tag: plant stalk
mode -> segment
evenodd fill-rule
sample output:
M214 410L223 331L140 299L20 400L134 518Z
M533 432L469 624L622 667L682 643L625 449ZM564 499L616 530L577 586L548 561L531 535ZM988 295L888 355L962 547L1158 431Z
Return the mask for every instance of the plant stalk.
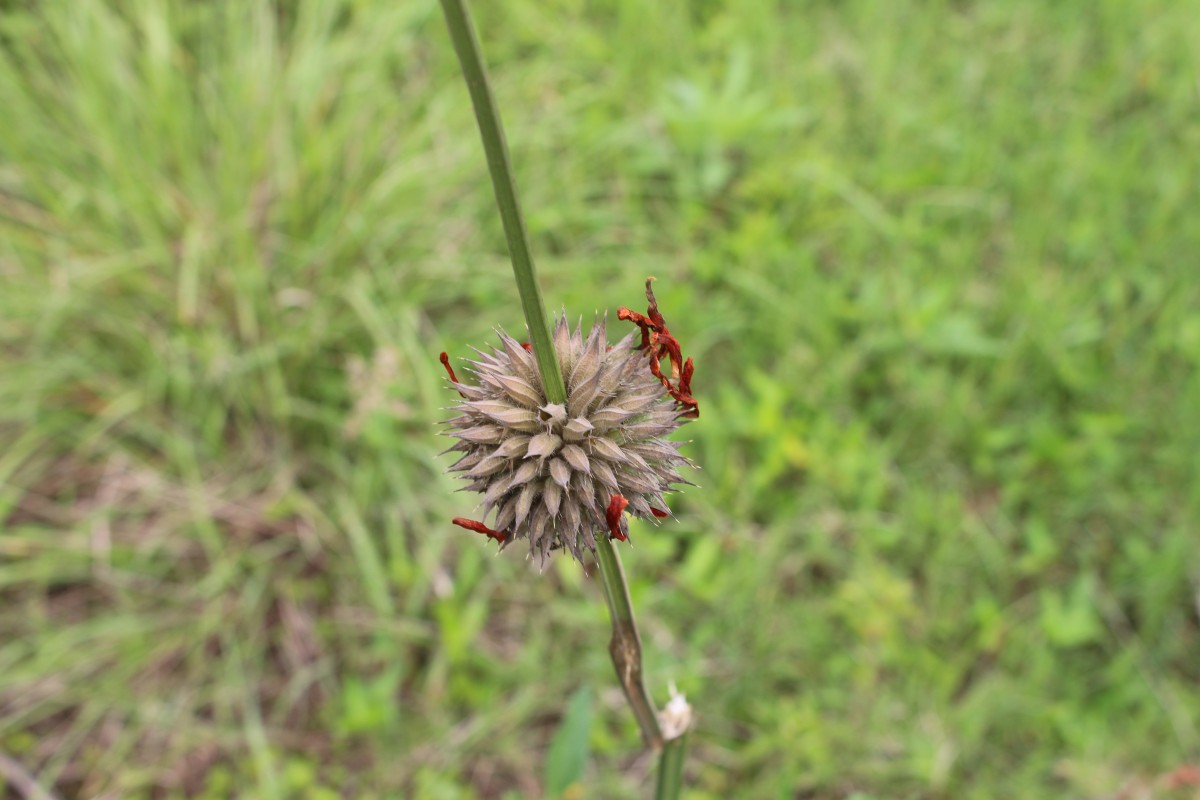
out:
M501 217L531 343L547 399L551 403L563 404L566 400L566 392L528 241L528 237L519 202L500 115L491 90L478 38L465 0L441 0L442 8L474 108L497 203Z
M664 743L656 709L645 686L642 667L641 642L622 564L618 553L608 537L598 535L596 551L605 598L610 614L612 629L609 650L619 681L636 719L646 745L657 751Z
M441 5L474 107L533 350L547 398L551 403L566 403L566 392L536 274L518 198L500 116L491 92L479 42L465 0L441 0ZM661 751L656 798L671 800L679 796L687 730L669 741L665 741L657 712L644 683L641 644L624 571L618 554L609 537L598 535L596 552L603 588L612 623L612 634L609 649L616 673L648 747Z
M683 764L686 756L687 731L677 737L666 741L660 755L655 794L656 800L677 800L681 793L682 783Z

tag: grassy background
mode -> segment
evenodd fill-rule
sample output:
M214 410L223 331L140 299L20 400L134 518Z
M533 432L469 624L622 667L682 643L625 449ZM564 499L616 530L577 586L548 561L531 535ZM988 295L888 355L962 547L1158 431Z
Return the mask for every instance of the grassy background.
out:
M515 159L548 302L577 313L640 303L642 277L655 273L662 307L696 364L703 418L686 429L703 485L672 500L678 519L624 549L657 697L673 678L697 708L688 798L1185 798L1168 773L1200 758L1200 371L1200 82L1200 7L1176 0L512 1L474 4ZM5 0L0 8L0 751L64 797L539 798L548 771L590 746L578 799L645 796L653 770L611 674L599 586L563 559L540 577L516 550L504 554L447 523L473 505L444 474L435 424L449 400L436 353L464 354L522 322L470 109L436 3L356 0Z

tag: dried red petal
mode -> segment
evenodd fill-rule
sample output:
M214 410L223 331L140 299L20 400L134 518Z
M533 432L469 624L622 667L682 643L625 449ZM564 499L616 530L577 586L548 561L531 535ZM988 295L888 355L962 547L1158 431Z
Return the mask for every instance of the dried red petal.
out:
M658 335L660 359L664 354L668 357L671 365L672 377L677 377L681 375L682 371L682 359L680 343L664 327L663 331Z
M651 284L655 277L649 277L646 282L646 295L648 303L648 315L657 327L665 332L666 328L665 319L658 309L657 302L652 290Z
M651 373L662 382L668 393L683 411L681 415L686 418L699 418L698 402L691 396L690 382L695 368L691 359L683 360L680 343L669 331L664 318L658 308L651 284L655 278L651 277L646 280L646 294L649 306L645 316L624 307L618 308L618 319L632 322L639 327L642 337L640 348L649 352ZM675 384L662 373L660 363L663 358L668 358L671 365L671 378L677 379Z
M669 512L652 507L650 509L653 515L658 518L665 518L669 516Z
M615 538L621 541L627 541L627 536L622 528L622 515L629 502L620 493L612 496L606 512L606 519L611 535Z
M448 374L452 382L458 383L458 380L451 366L447 352L441 352L440 357L439 356L441 362Z
M509 532L505 531L501 532L488 527L481 522L459 517L452 519L452 524L474 532L480 533L499 542L505 542L509 537Z
M693 360L689 356L684 363L679 383L679 387L682 392L689 395L691 391L690 387L690 383L694 370Z
M642 341L638 348L642 349L646 349L650 347L651 338L651 332L654 328L654 323L647 317L622 306L618 308L617 316L619 320L627 321L631 321L641 329Z

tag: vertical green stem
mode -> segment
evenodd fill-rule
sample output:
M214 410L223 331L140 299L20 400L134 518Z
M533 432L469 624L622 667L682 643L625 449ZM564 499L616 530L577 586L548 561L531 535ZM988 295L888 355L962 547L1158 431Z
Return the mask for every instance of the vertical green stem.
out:
M647 746L656 749L662 746L663 738L655 707L646 688L642 671L641 644L623 567L618 553L608 537L598 536L596 553L600 568L601 578L612 624L612 633L609 649L619 681L633 712Z
M503 225L533 349L548 401L565 404L566 391L553 343L521 213L501 121L489 85L478 39L465 0L441 0L441 4L472 100ZM656 796L662 800L672 800L679 795L687 730L666 741L656 709L645 686L642 668L641 643L621 561L609 537L598 536L596 551L604 592L613 626L609 649L620 682L648 747L661 750Z
M655 795L656 800L676 800L681 794L683 765L686 753L687 733L683 734L666 742L660 756Z
M465 0L442 0L441 5L473 104L500 213L531 342L547 398L552 403L565 403L566 392L539 286L519 203L502 124L491 90L477 35Z

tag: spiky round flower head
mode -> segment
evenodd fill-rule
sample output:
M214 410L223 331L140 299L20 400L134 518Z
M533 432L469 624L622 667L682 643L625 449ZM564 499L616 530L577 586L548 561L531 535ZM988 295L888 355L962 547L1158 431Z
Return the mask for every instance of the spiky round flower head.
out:
M564 546L576 559L595 547L595 535L627 536L623 510L650 520L669 515L663 496L674 484L687 483L675 469L690 462L677 451L680 444L663 439L680 425L687 410L678 410L663 381L648 368L654 352L638 347L633 333L609 347L603 321L598 321L584 339L582 323L572 332L563 315L557 321L553 339L567 391L566 404L548 403L533 354L505 332L498 331L502 346L469 362L478 384L458 382L447 364L453 386L464 400L454 408L460 415L448 421L449 434L460 441L450 449L463 454L451 468L471 483L464 490L482 493L482 517L485 522L494 510L494 530L481 522L457 519L455 523L498 539L503 547L516 539L529 539L530 554L543 564L551 551Z

